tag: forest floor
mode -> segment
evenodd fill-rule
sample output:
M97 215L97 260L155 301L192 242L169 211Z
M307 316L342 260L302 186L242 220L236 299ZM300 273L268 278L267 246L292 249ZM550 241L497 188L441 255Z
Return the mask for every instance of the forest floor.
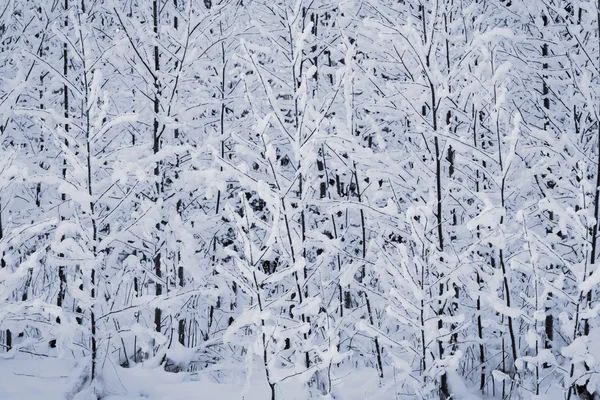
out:
M127 369L117 366L112 368L112 373L105 367L104 395L102 400L135 400L142 399L165 400L211 399L225 400L242 399L244 384L221 384L206 377L185 373L168 373L159 368L146 369L139 365L134 368ZM50 358L0 360L0 400L64 400L69 398L68 394L76 384L77 368L73 361ZM268 398L268 387L264 387L257 382L252 382L245 397L246 400L263 400ZM83 393L74 397L74 400L88 399ZM294 399L291 395L285 398Z
M104 365L103 400L187 400L191 399L242 400L264 400L270 397L269 387L259 369L254 371L249 382L228 377L227 382L213 373L169 373L160 368L148 369L141 365L126 369L119 366ZM64 400L70 398L68 394L77 384L78 368L74 361L45 357L27 357L13 359L0 359L0 400ZM390 394L372 392L377 376L370 377L370 371L361 371L355 375L351 373L336 385L337 398L352 400L375 399L389 399ZM283 400L305 400L311 397L305 385L293 379L288 379L277 387L277 398ZM89 400L84 392L75 396L72 400Z
M166 372L161 368L146 368L142 363L132 368L123 368L117 365L109 365L110 361L103 366L103 400L188 400L192 399L207 400L264 400L270 398L270 392L264 376L257 367L248 381L231 377L220 377L213 372L191 373L174 373ZM90 399L84 391L72 397L68 395L77 384L78 368L74 361L49 357L36 357L26 356L12 359L0 359L0 400L85 400ZM332 382L334 397L312 396L305 384L296 379L290 379L277 385L277 400L305 400L311 398L322 400L400 400L408 398L398 394L394 395L393 379L385 379L382 385L373 369L347 371L346 375ZM459 382L454 381L454 400L481 400L490 398L477 395ZM560 392L555 392L550 388L546 388L544 395L527 397L531 399L557 399L562 397Z

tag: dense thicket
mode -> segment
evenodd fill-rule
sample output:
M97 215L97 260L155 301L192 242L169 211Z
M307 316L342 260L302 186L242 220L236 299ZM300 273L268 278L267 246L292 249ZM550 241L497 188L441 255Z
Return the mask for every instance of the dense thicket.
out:
M273 400L281 397L280 383L290 379L305 382L306 397L337 398L347 376L373 381L388 398L452 398L465 389L496 398L527 398L561 390L566 399L592 398L600 381L599 318L598 222L600 201L600 2L589 0L55 0L3 0L0 13L0 356L10 358L18 352L79 359L81 367L72 395L83 390L100 397L110 391L102 384L106 358L126 368L142 363L178 373L194 370L226 381L232 376L262 375Z

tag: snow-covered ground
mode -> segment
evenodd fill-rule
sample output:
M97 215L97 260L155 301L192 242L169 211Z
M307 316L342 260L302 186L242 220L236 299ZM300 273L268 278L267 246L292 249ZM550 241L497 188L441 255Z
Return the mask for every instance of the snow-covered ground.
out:
M141 365L127 369L112 365L105 365L103 375L103 400L135 400L142 399L165 400L213 399L222 400L264 400L270 397L269 389L258 369L254 371L249 382L229 379L227 383L212 373L169 373L160 368L148 369ZM38 358L0 359L0 400L68 400L77 379L77 365L72 361L45 357ZM391 394L388 389L378 389L377 378L369 371L354 372L334 383L337 398L352 400L367 399L389 399ZM310 395L305 386L292 378L278 385L277 398L283 400L306 400ZM74 400L86 400L85 391L74 397Z
M123 368L108 361L104 364L102 384L97 387L102 400L188 400L193 399L208 400L266 400L270 398L269 388L258 364L253 371L249 380L229 376L225 378L214 372L180 373L165 372L163 368L148 368L141 363L132 368ZM74 361L49 357L39 358L21 355L21 357L10 359L0 359L0 400L88 400L96 397L88 397L86 389L73 396L81 370ZM277 385L277 400L305 400L311 398L322 400L402 400L409 399L399 391L395 391L393 375L380 382L373 369L348 370L345 375L332 380L333 396L325 397L309 392L308 387L297 379L288 379ZM484 400L491 399L465 387L458 375L451 375L450 382L455 400ZM558 385L549 378L539 396L519 397L534 400L556 400L564 398L564 394Z
M144 399L167 400L185 400L198 397L200 393L203 398L224 400L235 399L260 400L268 397L268 387L263 387L258 381L251 382L248 393L244 395L244 381L237 384L221 384L205 376L182 373L168 373L159 368L155 369L146 369L141 365L134 368L126 369L117 366L112 368L105 366L103 384L106 395L103 400L131 400ZM65 400L75 383L77 366L71 361L48 358L40 359L0 360L0 400ZM296 399L291 393L284 398ZM85 396L78 395L75 400Z
M42 358L38 359L0 359L0 399L5 400L34 400L38 399L51 400L64 400L64 396L68 383L68 378L73 368L73 364L64 360L59 360L47 358Z

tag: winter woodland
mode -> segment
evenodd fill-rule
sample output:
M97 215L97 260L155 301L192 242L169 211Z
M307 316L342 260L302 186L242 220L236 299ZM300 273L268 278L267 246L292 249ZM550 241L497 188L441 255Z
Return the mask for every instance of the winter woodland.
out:
M600 399L600 239L600 0L0 0L0 399L50 399L52 390L57 399L491 399Z

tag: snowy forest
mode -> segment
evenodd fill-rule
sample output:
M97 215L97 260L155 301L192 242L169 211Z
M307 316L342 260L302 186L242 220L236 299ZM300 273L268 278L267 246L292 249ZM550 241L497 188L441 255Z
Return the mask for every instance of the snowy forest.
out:
M0 0L0 400L217 399L221 400L600 399L600 190L600 0Z

